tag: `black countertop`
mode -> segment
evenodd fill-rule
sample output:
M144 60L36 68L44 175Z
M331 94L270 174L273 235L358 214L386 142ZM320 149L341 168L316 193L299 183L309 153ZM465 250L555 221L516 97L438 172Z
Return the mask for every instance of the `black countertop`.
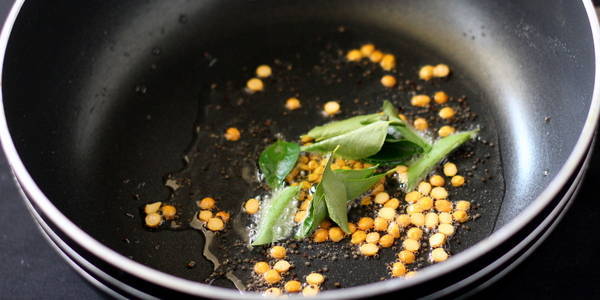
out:
M600 299L600 201L595 184L600 183L600 146L597 144L588 173L581 191L575 202L556 229L540 247L527 259L507 276L475 296L475 298L502 299L543 298L547 299L582 298L589 299L593 298ZM37 228L27 210L17 190L3 153L0 150L0 227L2 231L0 235L0 299L69 299L76 298L89 300L106 298L106 296L90 285L71 268L47 243ZM4 19L11 1L0 0L0 18Z

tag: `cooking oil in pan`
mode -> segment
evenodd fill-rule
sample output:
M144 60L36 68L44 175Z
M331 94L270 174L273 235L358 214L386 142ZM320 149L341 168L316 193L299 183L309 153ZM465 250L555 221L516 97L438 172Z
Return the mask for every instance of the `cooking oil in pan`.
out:
M438 128L446 123L435 118L436 110L409 106L409 98L416 93L431 94L442 89L451 96L448 104L457 110L458 114L453 123L460 130L466 130L479 125L481 129L478 140L467 144L449 156L448 160L458 164L460 172L468 180L465 187L450 190L451 199L460 200L464 199L472 202L471 221L459 226L456 234L446 246L452 255L491 234L503 197L504 183L493 117L488 111L475 82L461 75L460 69L454 67L451 80L425 84L417 80L418 64L443 61L438 54L426 52L426 47L403 47L403 43L415 42L397 40L396 44L382 43L399 58L396 70L385 72L377 65L367 61L351 64L345 61L346 49L359 46L346 29L343 33L333 30L316 41L314 53L298 53L273 57L259 54L261 64L268 62L273 70L273 78L265 79L265 92L249 94L242 88L245 82L255 74L247 71L213 83L210 88L202 92L196 127L196 138L185 157L186 167L168 176L182 187L173 190L170 200L182 211L181 220L191 220L190 226L203 234L197 241L183 241L187 243L204 243L203 256L214 264L215 271L205 282L224 284L216 278L227 278L240 290L262 290L267 287L251 270L257 261L267 261L268 247L249 247L249 238L256 229L256 218L243 213L242 206L247 199L268 195L270 191L260 182L256 162L261 151L278 137L292 142L313 127L331 121L320 113L324 102L336 99L341 105L341 113L332 118L338 120L360 114L378 112L383 100L391 100L410 119L417 116L427 118L430 128ZM388 265L396 260L396 255L402 248L397 242L391 248L382 248L376 258L366 258L357 253L357 247L345 239L338 243L314 243L309 240L290 239L280 242L288 251L287 259L294 267L284 279L301 278L311 272L321 272L329 278L324 285L325 289L354 286L389 278ZM196 201L207 196L216 198L218 209L232 213L224 231L216 232L207 231L196 217ZM386 89L381 86L380 77L390 72L399 79L395 89ZM233 142L224 139L223 134L228 127L237 127L241 132L241 140ZM294 111L286 110L284 103L291 95L301 99L302 107ZM355 205L348 216L353 221L367 213L368 208ZM419 269L430 264L427 255L423 253L409 269ZM393 180L386 183L392 197L404 198ZM375 41L385 39L385 34L369 33L369 38ZM218 74L219 64L210 67ZM246 66L246 70L252 70L257 66Z

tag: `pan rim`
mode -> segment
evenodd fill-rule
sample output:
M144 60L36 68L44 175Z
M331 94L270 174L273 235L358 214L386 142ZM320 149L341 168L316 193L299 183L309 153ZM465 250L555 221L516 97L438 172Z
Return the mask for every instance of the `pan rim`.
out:
M392 291L419 284L451 271L471 261L496 247L505 241L513 234L530 222L557 194L577 168L592 140L598 122L600 111L600 27L594 7L591 0L582 0L590 23L593 41L595 65L594 85L591 103L583 129L571 153L544 191L518 215L494 233L467 249L455 255L448 261L425 268L419 275L410 280L395 279L332 291L325 291L320 294L320 298L355 298L374 295ZM188 294L214 298L249 298L264 299L257 293L240 293L234 290L208 285L174 276L144 265L126 257L101 243L81 229L58 210L33 180L17 152L9 131L4 109L2 91L0 91L0 141L12 171L23 189L27 191L28 197L57 228L89 252L117 268L151 283ZM16 0L9 13L0 34L0 70L3 70L5 56L10 34L25 0Z

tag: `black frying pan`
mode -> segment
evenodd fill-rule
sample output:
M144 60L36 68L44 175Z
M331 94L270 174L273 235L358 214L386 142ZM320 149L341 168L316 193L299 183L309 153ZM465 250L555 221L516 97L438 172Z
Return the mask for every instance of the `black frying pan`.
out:
M469 167L473 162L465 153L472 150L488 158L484 165L472 171L472 190L464 193L480 205L478 219L451 244L454 254L478 244L451 263L424 272L423 280L435 277L435 283L395 281L363 287L354 296L365 296L405 288L405 295L426 295L461 281L503 255L531 234L568 193L589 142L598 107L597 99L592 105L595 77L593 32L588 13L592 4L576 1L285 1L97 1L49 3L29 1L24 4L15 23L6 52L3 73L3 102L8 128L18 156L41 191L66 218L97 241L120 254L152 268L195 282L203 282L212 271L212 263L202 258L203 238L194 230L149 231L142 227L140 209L147 202L167 200L178 205L183 220L191 218L197 198L211 194L220 200L221 208L237 213L241 201L254 194L253 185L243 180L242 170L250 167L269 136L278 131L291 139L324 120L316 112L325 100L340 99L345 110L341 118L360 112L374 112L383 98L401 105L415 89L430 92L442 88L457 99L465 97L483 130L481 140L454 154L454 159ZM139 296L138 292L162 296L178 292L215 297L232 297L224 291L144 273L129 263L120 264L114 253L100 251L76 230L66 230L62 217L35 200L43 196L16 172L45 228L74 252L65 251L75 262L83 258L112 278L96 276L104 284ZM366 69L339 64L343 75L331 77L341 50L357 47L366 41L397 54L403 89L382 93L375 72L372 78L363 76ZM381 272L363 259L351 264L336 262L328 276L354 286L379 278ZM257 64L270 63L275 71L271 93L249 96L240 91ZM454 69L450 81L419 85L415 75L421 64L446 62ZM234 125L242 128L253 121L262 131L233 147L209 136ZM298 115L284 114L283 106L272 102L298 94L305 105ZM477 243L511 222L540 196L537 206L491 239L500 245L489 249ZM163 182L169 176L188 183L173 196ZM218 279L213 284L231 287L229 281ZM239 161L234 159L242 151L250 154ZM137 290L114 285L120 281ZM331 293L344 298L352 295ZM326 288L333 289L333 279ZM260 121L272 120L268 126Z

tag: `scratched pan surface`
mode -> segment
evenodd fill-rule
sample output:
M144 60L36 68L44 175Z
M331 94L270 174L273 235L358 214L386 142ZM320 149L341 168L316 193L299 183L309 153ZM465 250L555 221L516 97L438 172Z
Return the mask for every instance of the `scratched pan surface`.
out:
M338 119L360 113L376 111L384 98L408 109L408 98L416 91L430 93L442 89L453 97L450 104L473 121L459 121L459 128L468 129L471 123L482 126L481 138L451 156L470 175L468 188L457 191L453 197L475 201L479 217L451 241L450 249L455 254L488 236L519 213L543 191L572 150L585 121L593 87L593 52L587 20L581 2L544 2L545 11L536 10L536 1L500 3L492 1L335 1L306 3L302 1L147 1L143 2L101 1L51 4L39 1L25 3L11 37L3 74L4 103L10 132L20 156L36 183L68 218L94 238L127 257L167 273L199 282L211 281L212 264L202 257L203 236L185 225L196 210L194 201L208 194L218 199L220 208L237 214L242 201L262 192L249 174L255 173L257 155L278 133L290 140L327 120L318 113L324 101L339 100L343 107ZM335 251L328 243L308 249L300 243L297 255L291 255L301 273L327 265L330 289L336 280L350 287L387 277L385 268L363 259L345 259L343 250L336 260L319 253ZM343 52L369 41L398 57L399 88L384 90L378 81L384 73L371 63L344 64ZM181 229L150 231L143 228L140 207L151 201L170 201L179 206ZM275 72L264 93L249 95L241 89L258 64L270 64ZM452 66L453 73L449 80L422 84L414 83L419 66L443 62ZM259 258L262 250L241 253L242 248L216 249L224 259ZM241 142L227 144L220 135L230 125L243 129ZM299 96L303 109L290 113L283 108L284 98ZM173 194L164 184L166 177L175 178L183 187ZM311 266L300 265L304 253L316 257ZM388 249L380 260L392 260L394 251ZM232 287L230 282L217 279L214 284ZM235 239L232 229L225 239ZM250 272L237 269L241 277ZM185 267L194 260L195 268Z

